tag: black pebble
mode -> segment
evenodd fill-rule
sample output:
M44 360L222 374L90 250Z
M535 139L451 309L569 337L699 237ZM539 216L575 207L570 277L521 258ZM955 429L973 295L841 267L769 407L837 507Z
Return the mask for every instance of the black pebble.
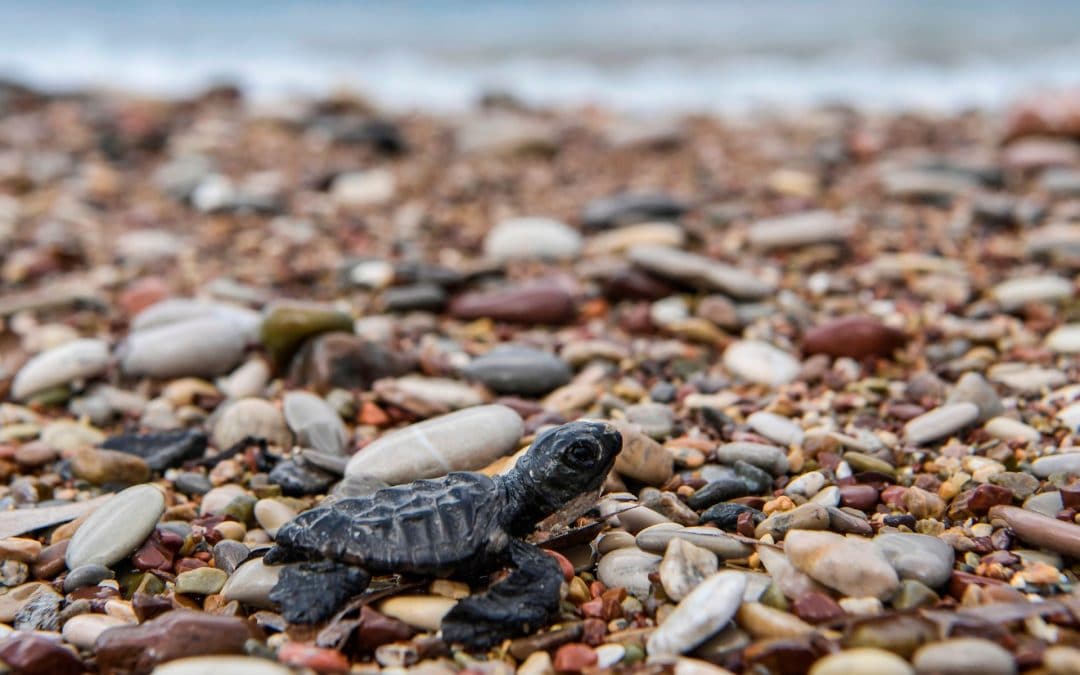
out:
M751 513L755 526L765 519L765 514L757 509L741 504L726 502L716 504L705 511L701 516L701 523L713 523L723 530L728 531L733 531L737 528L739 516L743 513Z
M711 482L694 492L687 501L688 505L692 508L697 509L707 508L717 503L744 496L749 493L747 484L743 479L735 477L724 477Z
M327 489L339 477L310 465L302 465L292 460L286 460L277 464L269 475L270 482L279 485L286 496L302 496L325 493Z
M103 442L101 447L139 456L146 460L151 470L160 472L168 468L179 466L185 461L202 457L207 447L207 436L204 432L188 430L175 430L148 434L124 434L108 438Z
M738 460L734 465L735 472L745 483L750 494L762 494L771 490L773 483L772 476L767 472L742 460Z

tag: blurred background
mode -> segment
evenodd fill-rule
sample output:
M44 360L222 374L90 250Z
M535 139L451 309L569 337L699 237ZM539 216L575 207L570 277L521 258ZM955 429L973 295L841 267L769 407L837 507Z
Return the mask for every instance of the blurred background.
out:
M52 89L99 87L157 94L189 94L212 83L236 83L257 100L347 88L390 108L461 109L488 92L508 93L530 103L572 106L588 102L641 111L700 110L734 111L762 107L794 107L844 101L868 108L951 110L999 105L1026 91L1080 82L1080 3L1071 0L958 2L865 0L746 2L674 0L655 2L540 0L402 3L280 0L221 2L213 0L165 1L26 2L0 0L0 77Z

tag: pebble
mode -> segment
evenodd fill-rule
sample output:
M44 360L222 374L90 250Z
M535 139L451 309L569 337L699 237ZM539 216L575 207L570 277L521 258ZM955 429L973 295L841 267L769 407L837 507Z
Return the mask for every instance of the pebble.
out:
M907 422L904 427L904 435L907 441L915 445L921 445L947 437L964 428L976 422L979 417L979 408L975 403L963 402L943 405L916 417Z
M134 317L130 327L132 331L139 332L172 324L207 318L216 318L231 324L242 333L247 343L253 343L257 340L259 327L262 318L257 312L238 305L220 302L188 298L170 298L152 305Z
M352 332L353 320L350 315L320 304L290 301L274 303L266 308L260 329L260 339L275 366L280 369L288 363L304 341L320 334L337 331Z
M851 675L857 673L872 673L876 675L914 675L915 671L905 660L893 653L882 649L866 647L847 649L846 650L828 655L814 663L813 667L809 670L809 675Z
M20 675L80 675L86 672L86 667L72 651L61 646L57 642L43 635L34 633L17 633L0 641L0 661L13 673Z
M142 458L151 471L160 471L180 465L185 461L202 457L207 447L208 436L202 431L181 429L177 430L145 434L123 434L107 438L100 446L105 449L119 451Z
M677 602L685 598L693 588L718 571L718 562L716 554L709 550L697 546L682 538L673 538L669 543L659 567L660 580L668 597Z
M669 195L660 193L648 193L626 192L603 198L595 199L589 202L582 211L581 220L586 228L592 230L606 229L648 221L678 218L690 208L687 204Z
M11 384L10 395L14 400L26 400L44 391L78 381L94 378L105 372L109 362L109 351L107 342L97 339L77 339L53 348L32 358L19 370Z
M945 541L937 537L920 534L898 533L884 533L873 538L872 543L885 557L893 567L900 578L916 580L931 588L941 588L950 578L954 562L953 548Z
M996 392L983 376L974 372L968 372L961 376L946 400L947 405L965 402L975 403L979 410L978 422L984 422L1004 412L1004 407Z
M615 470L622 475L649 485L658 486L669 481L674 473L674 460L670 452L656 441L647 435L636 425L619 422L616 426L622 437L622 449L615 462Z
M351 458L346 468L346 476L370 476L391 484L400 484L423 478L433 478L455 471L479 469L516 450L524 431L524 425L519 415L510 408L500 405L485 405L465 409L420 422L385 435L363 448Z
M385 615L401 621L421 630L434 632L439 630L443 618L457 602L455 599L438 596L400 595L385 600L379 604L378 610Z
M376 168L371 170L343 172L335 177L330 187L330 193L335 202L342 207L353 208L362 208L386 203L393 198L397 190L396 181L393 172L385 168Z
M706 549L723 559L746 558L753 550L747 545L716 528L704 526L683 527L675 523L661 523L646 528L638 533L635 540L640 549L652 552L661 553L665 551L673 539L680 538Z
M215 566L230 575L249 557L250 551L246 545L238 541L234 541L229 539L224 539L213 546L213 557Z
M261 608L274 609L274 603L269 599L270 592L278 580L282 567L265 565L260 557L241 564L228 579L220 591L226 602L235 600L241 603Z
M247 437L262 438L272 445L282 448L292 448L293 437L281 412L274 405L263 399L249 398L230 403L214 425L212 437L214 443L219 450L228 449Z
M95 585L104 580L115 578L115 573L106 566L94 563L90 564L82 565L71 570L64 579L63 589L67 593L82 587Z
M1050 675L1080 675L1080 648L1065 646L1050 646L1043 654L1043 665Z
M806 246L814 244L844 242L853 235L855 222L851 218L843 217L830 211L816 210L760 220L751 224L746 239L751 246L762 249L787 248Z
M304 391L291 391L284 394L282 406L285 422L295 435L297 444L333 455L344 455L349 442L349 434L339 414L323 398Z
M1064 508L1062 497L1060 491L1049 491L1033 495L1024 502L1023 509L1032 511L1049 517L1053 517Z
M1006 417L998 416L987 421L983 428L990 436L1003 440L1017 440L1035 443L1041 441L1041 434L1034 428L1017 420Z
M1052 302L1061 301L1074 296L1073 284L1068 280L1058 276L1050 275L1037 276L1016 278L1002 282L991 289L990 294L1005 310L1016 310L1028 303L1035 302Z
M987 639L972 637L959 637L924 645L915 652L912 661L917 673L924 675L1015 675L1018 670L1012 654L996 642Z
M597 578L609 588L624 587L630 595L642 599L648 598L651 587L650 575L658 571L663 557L640 550L636 547L630 548L623 547L613 550L600 558L597 567Z
M637 426L646 435L658 440L662 440L671 436L674 430L675 418L674 413L671 408L663 404L651 403L642 403L627 407L624 411L627 421Z
M1034 460L1031 465L1031 470L1034 475L1044 479L1055 473L1061 473L1073 475L1080 475L1080 452L1067 452L1059 454L1047 455Z
M431 410L433 415L481 405L485 403L485 397L478 389L465 383L447 378L439 378L409 375L401 378L383 380L375 384L375 389L382 397L403 407L414 409L420 408L426 411Z
M70 457L71 472L77 477L96 485L113 484L131 485L145 482L150 479L151 472L147 462L139 457L117 451L88 448L81 448Z
M1052 351L1059 354L1073 354L1080 353L1080 323L1062 325L1048 334L1045 340L1046 347Z
M586 252L595 255L613 254L622 253L636 246L656 246L676 248L682 247L685 242L686 235L684 229L672 223L655 222L626 226L599 233L589 238L585 245Z
M791 480L786 486L784 490L786 495L793 496L800 496L804 498L809 499L813 497L825 486L828 481L827 477L820 471L813 471L801 475Z
M598 657L594 650L587 644L573 642L562 645L556 650L553 662L554 671L566 673L581 672L597 665Z
M73 570L83 565L98 564L108 567L124 559L138 548L152 533L165 509L165 502L162 492L156 487L149 485L136 485L117 494L91 514L76 531L69 544L65 556L67 567Z
M596 666L600 668L612 668L622 660L626 654L626 648L622 645L617 643L613 644L610 643L597 646L594 651L596 656Z
M542 396L571 381L572 373L567 363L557 356L540 350L514 345L502 345L471 361L460 372L467 378L479 381L498 394L532 397Z
M212 489L204 495L201 501L199 511L200 515L224 515L225 511L228 506L235 498L247 496L247 491L239 485L235 484L226 484Z
M87 425L67 420L61 420L50 423L40 431L40 441L55 451L63 453L69 453L81 449L99 445L105 440L105 436L101 431Z
M174 588L175 593L182 594L209 595L221 591L228 578L227 574L222 570L211 567L203 567L183 572L177 575Z
M375 381L387 377L394 377L405 374L415 367L410 356L391 351L384 346L362 337L348 333L331 331L315 335L306 341L293 359L289 372L289 380L324 394L335 388L352 389L369 389ZM290 344L286 351L291 351L295 346Z
M824 354L834 357L847 357L855 359L862 359L870 357L889 358L906 343L907 337L903 332L890 327L875 318L864 316L849 316L828 321L808 331L804 336L802 342L802 350L808 354Z
M763 411L759 411L752 414L747 418L747 422L753 430L771 441L787 446L803 444L804 433L800 426L788 418L774 413Z
M583 247L583 239L577 231L564 223L549 218L537 217L524 217L503 220L490 229L483 242L483 252L486 257L501 262L517 259L543 259L554 260L571 259L577 257Z
M731 343L724 352L722 361L725 368L738 377L753 383L777 387L792 382L797 376L800 370L800 362L789 354L766 342L754 340L742 340Z
M79 502L14 510L0 513L0 536L5 537L14 536L74 520L85 515L110 499L111 495L102 496Z
M766 297L774 292L775 285L746 271L707 257L664 246L635 246L628 251L628 258L635 264L662 277L685 283L701 290L720 292L739 299L754 300Z
M714 452L717 461L731 466L740 461L765 470L775 475L781 475L787 472L789 464L786 454L782 448L765 444L746 442L736 442L721 444Z
M213 655L183 658L173 660L157 666L150 675L292 675L293 671L288 667L263 658L244 656Z
M788 532L785 541L785 552L794 566L820 583L849 596L858 597L869 596L887 599L899 586L899 578L889 561L871 541L855 537L846 537L830 532L793 530Z
M776 586L786 598L793 599L800 597L808 593L825 591L824 587L819 584L806 574L795 567L784 553L778 549L767 545L758 545L757 550L759 558Z
M259 524L273 539L278 528L295 517L298 513L280 500L272 499L261 499L254 505L254 517Z
M677 606L648 638L647 649L651 657L683 654L693 649L713 636L731 620L742 603L747 584L746 576L738 572L727 571L717 573L702 582L686 597Z
M1080 525L1062 521L1055 518L1043 515L1031 510L1005 505L999 505L991 508L988 515L991 520L998 519L1005 522L1016 534L1020 539L1034 546L1038 546L1054 552L1080 558Z
M755 527L755 535L758 539L767 534L771 535L775 541L782 539L792 531L799 530L821 530L828 529L830 525L830 516L828 508L817 503L809 502L789 511L774 513Z
M117 353L122 370L128 375L153 377L163 379L187 376L214 376L226 373L239 363L245 351L247 340L243 328L221 318L207 317L152 327L129 334Z
M119 618L102 614L81 614L70 618L63 625L62 633L64 640L82 649L92 650L97 639L105 630L118 626L127 625L127 622Z
M791 638L809 634L815 631L814 627L795 615L757 602L747 602L740 607L736 615L736 621L739 626L756 639L766 639Z
M100 635L95 644L97 666L103 672L129 672L146 673L151 671L159 664L182 658L207 655L243 654L246 641L256 637L256 628L245 619L239 617L215 615L202 612L178 609L166 613L137 625L113 627Z
M449 312L456 318L470 320L488 318L495 321L530 324L560 324L572 321L577 316L577 304L573 296L565 289L552 283L531 282L522 284L506 286L497 290L470 292L456 296L450 303Z

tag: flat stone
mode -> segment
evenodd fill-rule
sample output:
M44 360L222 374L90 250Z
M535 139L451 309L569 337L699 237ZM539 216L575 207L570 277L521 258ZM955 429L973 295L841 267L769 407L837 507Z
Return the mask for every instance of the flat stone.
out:
M808 354L824 354L834 357L847 357L857 359L872 357L889 358L898 349L902 348L907 340L906 334L886 325L876 318L865 316L850 316L834 319L823 323L808 331L804 336L802 342L803 351Z
M539 259L558 260L575 258L580 253L583 243L581 235L574 229L562 222L548 218L536 217L524 217L505 220L498 223L487 234L483 243L483 250L486 257L500 262L515 259Z
M226 320L214 316L161 325L130 333L118 351L121 368L127 375L152 377L163 379L187 376L214 376L226 373L240 362L247 344L247 337L242 328Z
M656 441L641 431L640 427L632 424L619 422L616 426L623 438L622 449L615 462L615 470L624 476L655 486L662 485L672 478L674 471L674 459L670 452Z
M540 350L513 345L502 345L475 359L460 370L466 378L479 381L498 394L533 397L542 396L570 381L572 373L567 363L557 356Z
M814 497L828 482L828 478L821 471L811 471L793 478L785 487L785 494L792 496L800 496L807 499Z
M25 508L0 512L0 537L10 537L74 520L92 511L113 497L113 495L104 495L92 499L68 504L61 504L31 508Z
M97 485L112 484L130 485L146 482L152 474L146 461L139 457L117 451L82 448L74 453L70 459L71 472L77 477Z
M271 403L263 399L249 398L234 402L228 406L218 419L213 430L212 439L219 450L228 449L247 437L261 438L278 447L291 449L293 442L293 435L289 430L282 413Z
M376 383L374 389L382 399L409 410L416 410L435 415L485 404L485 397L477 387L452 379L409 375L399 378L382 380Z
M282 400L282 405L285 421L295 435L296 442L300 445L333 455L344 455L349 442L348 432L339 414L323 398L304 391L290 391L285 394Z
M222 570L211 567L202 567L196 569L183 572L177 575L175 582L175 593L182 594L210 595L221 591L229 576Z
M19 370L11 384L11 397L16 400L26 400L41 392L82 380L94 378L105 372L109 362L109 346L104 340L94 339L76 339L39 354L32 358Z
M1080 323L1073 323L1060 326L1054 330L1046 337L1045 342L1046 347L1055 353L1064 354L1073 354L1080 353Z
M715 574L698 585L667 617L648 639L647 650L650 656L676 655L686 653L701 644L720 631L734 616L742 602L747 583L746 577L738 572L727 571Z
M438 477L453 471L482 469L497 459L515 451L524 432L524 425L519 415L510 408L500 405L486 405L465 409L418 423L384 435L355 454L346 467L346 476L370 476L390 484L407 483L417 479Z
M581 215L581 220L587 229L606 229L617 226L623 226L648 221L678 218L690 208L686 203L669 195L658 193L634 193L630 192L592 200L585 207Z
M624 411L627 421L638 426L645 434L655 439L660 440L670 437L674 429L675 417L673 412L669 406L656 403L642 403L627 407Z
M71 570L64 579L64 591L68 593L79 588L98 584L101 581L114 578L116 574L106 566L98 564L88 564L77 567Z
M804 438L804 432L798 424L786 417L774 413L763 411L759 411L752 414L747 418L747 422L757 433L774 442L785 446L800 445Z
M625 588L629 594L641 599L648 598L651 587L650 574L656 573L662 560L661 556L647 553L635 547L631 548L624 547L613 550L602 557L597 566L597 578L609 588Z
M725 368L738 377L753 383L777 387L792 382L798 375L801 366L796 358L766 342L754 340L741 340L731 343L724 352L722 361Z
M943 405L914 418L905 424L904 433L906 440L915 445L921 445L947 437L976 422L979 416L979 408L975 403L964 402Z
M228 579L221 589L221 594L227 602L235 600L243 604L269 609L276 609L275 604L270 599L270 593L276 583L283 568L279 566L269 566L264 564L260 557L241 564Z
M1074 295L1073 284L1067 279L1053 275L1036 276L1016 278L1005 281L992 288L989 294L1006 310L1015 310L1028 303L1035 302L1056 302L1070 298Z
M762 249L787 248L798 247L816 244L845 242L854 232L854 220L825 210L817 210L800 213L790 214L756 221L750 225L746 240L751 246Z
M1004 408L996 392L983 376L974 372L968 372L961 376L947 398L946 405L965 402L975 403L979 410L978 422L984 422L1004 412Z
M1046 390L1062 386L1068 382L1067 374L1056 368L1046 368L1018 362L997 363L989 369L988 376L992 381L1003 384L1009 389L1026 394L1039 394Z
M1060 454L1046 455L1035 460L1031 465L1031 472L1036 476L1044 479L1055 473L1063 473L1073 475L1080 475L1080 452L1065 452Z
M628 251L628 258L637 265L659 276L688 284L701 290L721 292L739 299L755 300L767 297L775 291L775 285L758 277L751 273L710 258L673 248L658 246L637 246Z
M382 614L401 621L418 629L433 632L439 630L443 618L458 601L454 599L437 596L399 595L380 602L378 609Z
M821 592L826 589L809 576L795 567L784 553L778 549L767 545L758 545L757 552L762 563L776 586L787 599L794 599L812 592Z
M876 536L872 541L893 567L900 578L916 580L931 588L941 588L950 578L954 562L953 548L944 540L930 535L902 533L887 533Z
M1028 510L1053 518L1059 512L1064 508L1062 497L1060 491L1049 491L1033 495L1025 501L1022 508Z
M914 654L912 662L919 674L947 675L1016 675L1017 667L1012 654L996 642L976 637L962 637L949 639L921 646Z
M76 655L53 640L33 632L17 632L0 640L0 660L11 672L20 675L80 675L86 671L86 667Z
M172 610L139 625L114 627L102 632L94 645L98 667L104 672L149 673L159 664L181 658L211 654L243 654L247 640L257 639L256 629L246 619L186 610Z
M130 325L131 332L139 332L172 324L207 318L215 318L231 324L241 333L248 344L252 344L257 341L259 328L262 318L258 312L239 305L222 302L187 298L169 298L153 304L134 317Z
M785 540L785 552L793 565L823 585L853 597L872 596L881 599L888 598L899 586L899 578L889 561L871 541L855 537L846 537L830 532L802 530L791 530Z
M621 253L637 246L655 246L679 248L685 243L686 235L684 230L674 223L654 222L621 227L605 232L599 233L589 238L585 245L586 252L595 255L600 255Z
M1054 552L1064 554L1075 558L1080 556L1080 525L1062 521L1055 518L1043 515L1032 510L1005 505L999 505L991 508L988 515L991 520L998 519L1005 522L1017 535L1022 540L1033 546L1038 546Z
M855 673L872 673L876 675L914 675L915 671L905 660L893 653L882 649L866 647L849 649L826 656L817 661L809 671L809 675L851 675Z
M564 288L556 284L544 282L531 282L511 285L495 290L464 293L454 298L449 307L450 314L459 319L470 320L487 318L497 321L528 324L560 324L572 321L577 316L577 304L573 296Z
M128 624L124 619L103 614L93 614L89 613L73 616L63 624L62 634L65 641L82 649L91 650L99 636L107 629Z
M766 534L770 534L774 540L781 540L792 531L799 530L820 530L829 529L830 519L828 508L816 503L811 502L802 505L790 511L774 513L755 527L755 537L760 538Z
M682 527L675 523L661 523L644 529L636 535L636 544L643 550L660 553L665 551L673 539L683 539L708 550L723 559L744 558L752 554L752 548L717 528L704 526Z
M756 639L774 639L791 638L809 634L814 632L814 627L795 615L757 602L747 602L740 607L736 615L736 621L739 627Z
M685 598L693 588L718 571L718 561L715 553L695 545L682 538L673 538L669 543L659 567L660 580L668 597L677 602Z
M734 442L720 445L715 451L715 458L722 464L733 465L739 460L770 472L774 475L782 475L788 471L789 465L786 452L780 447L763 444L747 442Z
M144 434L134 433L111 436L102 443L102 448L118 451L142 458L152 471L160 471L177 466L188 460L201 458L206 450L208 439L204 432L184 429Z
M153 670L151 675L234 675L292 675L293 671L287 667L264 658L241 656L212 655L176 659L160 665Z
M122 560L135 551L152 533L165 509L165 500L161 491L152 485L139 485L127 489L115 495L107 504L97 508L76 531L68 546L65 559L68 568L72 569L89 564L99 564L108 567Z

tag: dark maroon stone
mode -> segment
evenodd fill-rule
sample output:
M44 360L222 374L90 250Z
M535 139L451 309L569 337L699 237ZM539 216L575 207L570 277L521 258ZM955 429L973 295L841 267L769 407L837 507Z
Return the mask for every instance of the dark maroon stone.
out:
M835 357L848 357L858 359L874 356L881 357L889 357L897 349L903 347L908 337L902 332L887 326L875 318L863 316L850 316L829 321L808 331L803 337L802 350L808 354L824 354Z
M831 621L845 615L844 611L834 599L824 593L816 591L810 591L799 596L792 602L792 609L797 616L805 621L815 624Z
M855 508L865 512L871 511L878 504L878 492L872 485L857 484L840 487L840 502L841 506Z
M454 298L449 307L450 314L459 319L470 320L485 318L514 323L539 324L559 324L573 321L577 313L576 303L572 295L565 289L554 284L534 284L508 286L497 290L465 293Z
M0 660L10 668L13 675L79 675L87 670L81 661L70 651L62 647L52 640L27 632L17 632L0 642Z
M365 650L370 651L381 645L393 642L408 640L415 632L409 625L399 620L386 616L367 606L362 606L360 614L360 624L357 633L357 639L360 647Z
M970 516L984 516L991 507L998 505L1008 505L1012 503L1013 497L1012 491L1002 486L987 484L983 484L971 490L963 492L954 499L949 508L948 514L951 518L958 519Z
M611 300L644 300L653 301L672 295L675 291L672 286L640 269L635 267L630 267L617 271L603 281L603 294Z

